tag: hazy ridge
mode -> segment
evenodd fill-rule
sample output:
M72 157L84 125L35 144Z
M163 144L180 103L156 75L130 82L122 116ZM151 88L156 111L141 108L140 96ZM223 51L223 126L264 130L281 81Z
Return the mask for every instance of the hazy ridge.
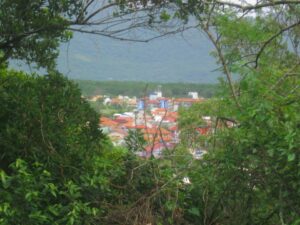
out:
M180 34L157 39L148 43L128 42L115 40L98 36L94 36L89 34L75 33L71 41L60 46L60 53L57 62L59 71L72 79L104 81L137 81L167 83L216 83L220 74L214 58L209 54L213 51L213 47L207 38L199 30L189 30ZM21 62L13 60L10 66L15 69L19 69L29 72L37 72L33 65L30 67ZM39 73L45 73L41 69Z
M147 43L137 43L118 41L101 37L76 33L70 43L61 46L61 53L58 62L58 66L61 72L68 75L71 79L96 80L140 81L165 82L180 82L215 83L220 72L212 72L218 67L215 63L215 59L210 54L213 48L210 42L198 30L190 30L183 34L179 34L163 38Z

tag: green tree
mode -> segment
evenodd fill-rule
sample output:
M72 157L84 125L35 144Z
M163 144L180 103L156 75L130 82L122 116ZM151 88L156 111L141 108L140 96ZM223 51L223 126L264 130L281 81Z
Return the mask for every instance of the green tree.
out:
M214 117L214 123L215 133L210 137L209 153L199 165L194 165L188 174L192 183L186 198L187 204L190 209L186 213L186 218L193 224L299 224L299 172L299 135L299 75L299 59L298 48L299 24L299 1L292 2L289 6L285 1L271 2L265 1L252 6L241 6L237 4L229 4L217 2L213 5L205 5L210 9L215 8L210 14L194 11L198 17L200 26L215 46L216 50L214 54L217 58L226 78L222 82L223 86L220 98L216 103L218 110L211 106L211 112L206 111ZM226 128L223 123L224 119L232 122L233 126ZM201 115L203 108L199 108L196 112L187 112L193 115ZM255 17L246 15L251 11L256 13ZM239 15L240 10L244 10L245 16ZM220 4L230 7L219 8ZM285 5L281 7L273 7L273 5ZM236 73L238 79L232 79ZM255 10L270 7L266 10Z
M58 55L58 47L60 42L69 40L72 34L65 29L70 25L68 19L70 19L80 12L79 1L58 1L47 1L33 0L27 1L15 0L14 1L6 0L0 2L0 19L1 23L0 30L1 35L0 42L0 63L2 63L9 59L20 59L30 63L35 63L41 67L54 69L55 64L55 60Z
M104 137L98 129L98 116L81 97L81 93L75 84L58 74L54 73L42 77L36 76L31 76L11 71L1 70L1 79L0 100L2 107L0 117L0 145L2 150L1 155L1 164L5 169L10 164L18 157L24 158L34 162L37 158L39 162L44 163L53 168L50 172L61 173L61 176L68 176L67 174L76 177L76 171L80 171L85 162L88 167L88 159L93 156L101 144L101 141Z
M81 93L75 84L69 81L60 74L52 73L46 76L28 75L18 72L2 69L0 73L0 100L2 107L0 113L0 143L1 149L0 158L0 193L0 224L78 224L91 223L99 213L99 206L92 205L92 196L86 193L94 193L95 185L101 185L104 191L107 187L107 171L99 161L99 157L103 154L104 150L112 147L98 129L98 116L81 97ZM98 189L93 197L99 198L104 194Z

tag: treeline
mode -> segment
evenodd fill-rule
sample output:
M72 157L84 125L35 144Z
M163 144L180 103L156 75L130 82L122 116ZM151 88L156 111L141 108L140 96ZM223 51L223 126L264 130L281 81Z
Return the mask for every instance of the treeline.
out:
M148 83L144 82L122 81L102 81L80 80L74 80L79 86L82 91L83 95L87 96L96 95L109 95L114 96L118 95L135 96L139 97L146 95L160 88L163 93L163 96L168 97L187 97L188 92L198 92L200 96L208 98L213 96L217 93L218 85L216 84L208 84L186 83Z

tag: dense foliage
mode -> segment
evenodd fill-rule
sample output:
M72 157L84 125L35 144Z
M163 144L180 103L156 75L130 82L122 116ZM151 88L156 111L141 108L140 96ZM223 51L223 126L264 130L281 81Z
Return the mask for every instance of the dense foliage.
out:
M76 85L68 81L59 74L51 74L41 77L35 75L31 76L3 69L1 73L1 103L2 107L0 119L1 123L0 131L1 159L1 204L1 224L19 224L24 222L28 224L53 224L55 220L64 223L75 221L84 221L84 217L77 219L75 213L92 214L91 210L86 203L86 196L82 196L81 192L84 186L83 181L85 174L89 174L95 171L93 164L95 156L101 154L102 143L105 143L105 138L98 129L98 116L81 97L80 92ZM70 212L75 209L74 215L70 214L63 220L66 210Z
M18 59L23 60L28 63L36 63L37 66L51 69L55 69L55 60L58 55L58 50L59 44L63 41L68 41L72 34L65 29L69 26L69 20L76 15L80 10L78 1L60 1L60 3L53 1L49 1L33 0L29 1L15 0L4 0L0 2L0 22L1 20L0 31L1 35L0 40L0 64L10 59Z
M76 85L68 81L59 74L54 73L41 77L35 75L31 76L11 71L1 70L1 92L0 99L2 107L1 112L1 140L0 145L1 149L8 149L1 154L1 165L6 167L15 160L16 155L21 158L25 157L33 161L37 159L41 162L49 164L49 166L60 166L63 174L68 172L68 168L76 167L80 170L81 161L77 159L83 157L87 159L93 155L97 145L100 145L101 134L98 128L98 116L81 97L80 92ZM75 170L73 175L76 176Z
M263 42L278 31L278 25L275 21L273 15L264 17L238 19L236 14L218 17L220 40L219 56L226 60L227 73L238 73L241 77L240 81L234 84L232 89L225 80L222 95L218 99L181 112L181 126L185 130L201 126L203 122L201 118L208 115L213 116L212 136L207 137L209 153L201 165L188 174L192 182L189 203L197 209L197 214L193 218L193 222L208 224L299 224L300 177L299 170L300 163L299 100L299 78L298 55L289 48L288 41L282 37L278 37L267 45L265 51L261 52L258 61L255 52ZM298 35L298 29L291 32L291 36Z

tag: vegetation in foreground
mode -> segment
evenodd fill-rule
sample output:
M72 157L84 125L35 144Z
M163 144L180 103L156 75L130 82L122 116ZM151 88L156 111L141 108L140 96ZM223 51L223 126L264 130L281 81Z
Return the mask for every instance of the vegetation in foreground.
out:
M132 224L132 221L164 220L165 214L171 215L171 209L163 210L163 205L167 204L168 200L160 188L164 183L168 183L173 174L172 169L162 165L157 160L142 161L127 150L114 148L106 137L99 131L98 126L99 117L81 97L81 93L75 84L59 74L54 73L44 76L28 75L4 69L1 72L1 103L3 107L1 111L1 151L0 220L1 224ZM156 211L156 203L162 211Z
M81 5L76 1L61 1L62 5L56 5L57 1L50 1L45 6L44 1L33 0L28 2L3 0L0 9L1 28L0 49L0 108L0 224L150 224L223 224L227 225L242 224L299 224L300 201L300 154L299 53L299 1L260 2L253 6L229 4L227 9L222 2L200 2L190 1L186 4L177 3L176 19L188 20L189 15L195 16L201 28L208 36L216 48L215 54L227 79L222 84L220 97L181 112L180 126L183 131L182 135L192 133L193 127L201 125L202 115L211 115L214 119L214 133L205 139L208 152L202 160L193 160L187 153L187 148L194 142L203 141L197 139L185 140L173 151L166 151L163 160L141 160L135 157L130 150L114 148L103 134L98 129L98 116L82 98L78 87L54 70L58 43L71 37L67 31L70 26L69 19L78 16L76 22L84 23ZM48 69L47 76L29 75L8 70L5 62L12 58L23 59ZM171 16L165 11L158 15L162 22L170 20ZM239 12L246 13L256 9L257 17L240 16ZM231 79L232 74L239 74L240 80L235 82ZM192 182L186 185L181 181L186 176ZM120 2L121 13L127 6ZM265 7L272 7L267 11L260 11ZM42 21L44 29L39 29Z

